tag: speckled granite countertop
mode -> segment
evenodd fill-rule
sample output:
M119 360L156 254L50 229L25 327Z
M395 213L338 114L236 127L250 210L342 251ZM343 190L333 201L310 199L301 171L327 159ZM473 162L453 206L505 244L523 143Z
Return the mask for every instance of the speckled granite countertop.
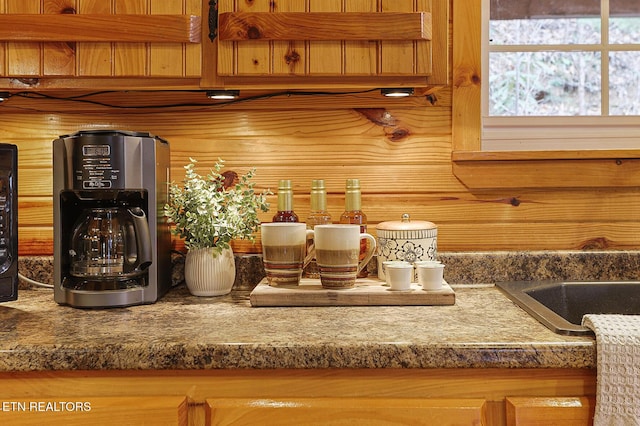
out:
M490 283L509 280L558 279L610 280L637 279L640 268L640 252L603 251L599 252L529 252L439 253L439 258L446 264L445 277L456 291L456 304L451 306L272 308L250 307L249 292L264 275L259 255L236 257L237 277L232 294L216 298L201 298L190 295L183 284L179 284L157 303L150 305L101 310L84 310L56 305L50 289L20 289L18 301L0 303L0 371L140 369L329 368L596 368L595 340L590 337L563 336L553 333L515 305ZM20 259L20 270L33 279L50 282L52 257ZM174 282L180 283L182 271L179 257L174 259Z
M18 301L0 304L0 371L137 369L298 368L478 368L487 367L526 368L592 368L596 366L594 340L589 337L571 337L554 334L518 308L493 286L456 286L456 304L452 306L274 308L250 307L247 291L234 291L231 295L215 298L199 298L190 295L184 286L178 286L156 304L104 310L82 310L56 305L51 290L39 289L21 291Z

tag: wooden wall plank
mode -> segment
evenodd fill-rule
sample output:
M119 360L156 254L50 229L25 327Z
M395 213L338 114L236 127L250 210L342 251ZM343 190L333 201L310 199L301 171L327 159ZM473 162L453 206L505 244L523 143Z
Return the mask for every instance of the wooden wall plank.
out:
M233 75L237 74L237 66L235 54L237 42L221 42L217 37L214 42L211 43L218 47L206 53L209 55L216 54L217 64L216 70L218 75ZM236 11L234 0L218 0L218 12L220 13L226 11ZM215 87L217 82L215 77L211 76L206 76L205 79L207 82L211 82L210 86ZM205 43L209 43L209 41L205 41ZM207 4L207 11L209 6Z
M29 227L19 226L18 245L19 256L40 255L53 255L53 228L49 226Z
M0 75L7 75L7 69L6 65L7 59L7 44L3 42L0 42ZM0 13L6 13L6 0L0 0Z
M451 79L451 70L449 66L451 48L452 44L451 39L451 31L452 27L451 14L451 4L450 0L418 0L421 1L431 1L431 11L434 17L444 17L444 19L433 19L433 31L432 38L428 52L423 53L431 66L431 77L427 80L433 84L444 84L448 85Z
M76 44L71 42L54 42L50 43L43 43L43 71L46 75L59 76L69 76L74 75L76 67ZM75 0L43 0L44 7L43 14L55 14L70 13L76 10L76 4Z
M40 75L42 70L41 57L42 44L34 42L11 42L6 43L7 55L7 70L9 76L36 76ZM28 14L41 12L41 4L40 0L6 0L6 13L23 13Z
M20 164L35 167L51 165L51 141L62 134L69 134L81 129L118 128L149 131L170 140L174 161L187 162L189 155L196 155L204 161L214 161L219 155L232 162L259 165L277 165L283 162L282 151L286 151L288 162L300 165L313 165L319 161L336 162L336 152L344 156L340 161L347 164L386 164L390 162L401 164L419 164L436 161L449 167L450 137L445 131L451 122L442 111L429 110L417 115L414 110L391 110L387 113L394 119L389 127L374 123L365 114L351 110L326 111L321 113L313 111L259 111L250 112L209 114L201 113L190 115L188 120L181 114L139 115L135 114L111 116L99 115L75 115L59 116L55 121L46 121L46 115L3 114L0 119L4 123L0 131L0 138L5 141L19 144L20 149L30 150ZM305 151L295 150L296 146L304 146ZM254 152L254 156L248 158L246 152Z
M536 223L514 224L502 224L490 223L483 227L466 224L440 225L438 231L438 245L440 251L513 251L524 250L638 250L637 238L629 237L629 232L639 236L640 228L637 223L629 223L622 227L618 224L607 223L555 223L547 224L543 227Z
M448 4L448 0L416 0L417 11L427 11L432 13L432 36L430 42L422 41L414 41L414 55L415 61L414 68L417 75L425 75L434 74L438 78L442 78L440 74L448 72L446 61L441 61L444 63L434 64L432 57L432 51L435 49L447 50L448 34L448 19L443 22L434 18L441 15L437 12L442 8L446 8ZM434 66L440 67L435 73ZM440 28L444 26L445 32ZM448 16L445 12L443 16Z
M292 41L273 41L272 46L273 74L290 75L295 74L304 75L306 66L306 47L304 41L290 40ZM291 0L286 2L283 1L274 3L274 13L289 12L306 12L306 0Z
M149 75L155 77L179 77L184 76L184 50L182 44L170 43L152 43L150 46L150 60ZM150 14L184 14L182 2L171 2L164 0L150 0Z
M113 57L114 63L114 76L141 76L148 75L148 64L147 45L144 43L114 43L114 53ZM114 9L116 14L145 14L149 13L149 4L148 0L115 0Z
M381 74L407 74L416 72L416 58L413 41L380 41L381 59ZM382 0L382 12L409 12L414 11L414 0Z
M375 75L378 74L378 55L377 42L373 41L344 41L344 70L346 74ZM355 1L349 1L344 4L344 12L379 12L377 5L377 1L367 0L357 0Z
M480 133L481 121L481 21L476 17L480 16L481 1L456 1L453 5L453 40L452 44L453 56L453 109L452 114L454 118L452 130L454 151L479 151L481 147Z
M107 42L101 43L86 42L76 44L77 66L77 76L108 76L112 75L112 44ZM78 5L77 10L79 14L111 14L113 11L113 0L78 0Z
M343 62L344 58L341 44L330 41L312 41L308 43L308 71L309 75L339 75L344 73L344 69ZM343 12L343 0L341 0L309 0L309 12Z
M247 41L235 44L237 67L237 75L267 75L272 73L272 60L271 43L266 43L262 41ZM271 2L237 2L235 11L242 12L271 12Z
M628 225L628 232L613 224L608 223L590 223L586 225L575 223L563 223L551 224L545 227L545 232L541 232L540 227L534 224L488 224L484 227L446 223L438 225L438 250L445 252L470 251L518 251L561 250L638 250L637 238L633 238L630 233L640 234L640 226L634 223ZM53 227L43 226L39 227L21 226L19 230L19 255L51 255L53 251ZM261 219L268 221L271 216L263 214ZM370 225L371 232L375 235L375 227ZM176 247L181 247L182 243L176 240ZM549 235L555 237L550 240Z
M591 194L573 194L569 192L560 192L548 198L545 192L536 192L520 194L498 193L486 194L481 197L474 197L464 193L382 193L366 186L363 196L363 205L372 226L384 221L400 219L403 213L409 213L414 220L425 220L433 222L439 226L475 226L479 227L500 225L511 226L534 224L543 227L556 227L561 223L582 226L609 222L614 223L632 222L619 206L624 204L631 210L640 210L640 203L637 191L617 191L602 197L601 205L594 209ZM52 196L28 196L21 193L20 202L20 226L52 225ZM327 210L336 220L344 209L344 178L341 183L337 181L332 185L327 201ZM294 196L294 206L300 217L307 218L310 208L309 192L310 180L298 182L297 189ZM277 195L267 197L275 209ZM264 213L264 219L268 220L275 212ZM385 198L386 204L378 202L380 198ZM271 189L275 189L275 185L269 185ZM630 234L629 241L634 238Z

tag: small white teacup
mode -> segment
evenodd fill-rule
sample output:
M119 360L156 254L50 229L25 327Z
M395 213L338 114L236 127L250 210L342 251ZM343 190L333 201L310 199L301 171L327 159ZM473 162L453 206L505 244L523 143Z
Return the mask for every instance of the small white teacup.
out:
M411 283L413 280L413 266L411 263L402 261L384 261L385 271L385 275L386 281L392 291L408 291L411 287Z
M423 290L430 291L438 290L442 288L443 278L443 273L445 265L438 261L420 261L415 263L418 284L422 286Z

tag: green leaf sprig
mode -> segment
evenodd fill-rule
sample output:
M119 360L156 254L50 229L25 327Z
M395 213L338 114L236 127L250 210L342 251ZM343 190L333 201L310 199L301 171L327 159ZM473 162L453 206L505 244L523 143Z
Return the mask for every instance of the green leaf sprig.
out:
M259 211L266 212L270 208L265 198L272 193L268 190L256 194L252 180L255 173L254 167L245 174L238 176L232 173L233 182L228 182L228 177L220 173L224 165L224 160L218 159L213 169L204 178L195 171L196 160L190 157L190 163L185 166L186 174L181 186L172 181L169 185L169 201L164 207L165 215L173 225L172 233L184 239L186 247L190 249L203 248L214 248L217 254L230 247L230 241L236 239L246 239L253 240L260 223L258 216Z

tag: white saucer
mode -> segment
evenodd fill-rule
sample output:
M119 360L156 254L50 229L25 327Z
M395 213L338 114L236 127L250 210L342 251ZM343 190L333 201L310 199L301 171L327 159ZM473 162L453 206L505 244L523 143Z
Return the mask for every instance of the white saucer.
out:
M404 290L400 290L389 288L385 289L388 291L397 292L410 292L415 290L412 288L411 288Z

